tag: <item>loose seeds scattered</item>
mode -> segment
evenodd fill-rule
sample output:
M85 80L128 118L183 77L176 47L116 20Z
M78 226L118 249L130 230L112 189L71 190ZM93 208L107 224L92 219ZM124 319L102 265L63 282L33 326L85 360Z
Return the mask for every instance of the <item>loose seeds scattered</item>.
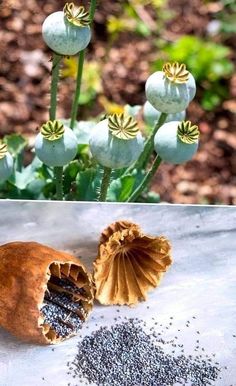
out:
M70 373L74 378L85 379L89 384L93 383L100 386L163 386L186 385L186 382L191 382L191 386L201 386L212 385L211 381L217 381L220 371L219 363L210 363L207 358L200 356L199 357L187 356L181 353L174 356L175 350L171 354L164 352L163 345L169 343L159 336L159 334L146 332L144 322L136 318L134 319L129 319L113 325L109 330L107 327L102 327L85 337L78 345L78 353L71 365L73 369ZM174 343L171 346L176 347Z

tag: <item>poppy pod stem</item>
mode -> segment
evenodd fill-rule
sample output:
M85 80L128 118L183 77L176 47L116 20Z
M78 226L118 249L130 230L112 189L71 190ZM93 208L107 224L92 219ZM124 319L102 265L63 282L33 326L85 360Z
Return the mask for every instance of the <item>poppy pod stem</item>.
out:
M128 199L127 202L135 202L135 201L140 195L148 185L152 179L156 172L162 161L161 157L160 156L156 156L156 157L151 168L144 178L142 182L141 183L132 194Z
M91 0L91 2L89 12L90 19L91 23L93 21L96 8L96 0Z
M63 200L63 167L54 167L54 176L56 188L56 199L59 200Z
M85 55L85 50L83 50L79 53L78 64L77 75L76 84L76 88L73 102L72 106L70 127L73 131L75 123L78 111L78 107L80 95L82 78L83 70Z
M78 112L79 98L80 98L81 88L83 69L84 65L85 53L85 49L81 51L80 50L78 61L77 73L76 84L76 88L72 106L70 127L73 131ZM91 24L94 18L94 16L96 8L96 0L91 0L91 2L89 12L90 24Z
M51 83L50 98L50 102L49 119L53 122L56 118L57 97L57 93L59 77L59 72L60 62L62 58L62 56L55 53L53 53L52 64L52 78Z
M99 199L100 202L104 202L106 201L107 193L110 181L112 170L111 168L105 167L104 166L103 177L101 186L101 190L100 194Z
M126 170L125 175L126 175L131 172L135 169L139 169L143 167L147 164L150 157L154 149L154 138L158 130L163 124L166 120L168 114L164 113L161 113L161 114L158 121L155 126L152 132L147 139L145 145L144 144L144 149L137 161Z
M59 72L60 62L62 58L62 56L55 53L53 53L52 68L51 94L50 106L49 115L50 120L53 121L56 119L57 95L58 84L59 78ZM63 167L55 167L54 170L54 178L56 186L56 199L59 200L63 200Z

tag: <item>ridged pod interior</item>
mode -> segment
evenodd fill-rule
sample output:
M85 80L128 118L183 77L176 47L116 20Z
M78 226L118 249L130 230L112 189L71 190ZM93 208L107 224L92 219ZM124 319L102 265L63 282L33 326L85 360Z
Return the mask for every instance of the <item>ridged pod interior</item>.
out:
M94 263L94 278L96 289L96 299L103 304L133 305L137 303L141 300L146 300L148 291L158 286L164 273L172 263L171 250L171 246L168 240L164 236L156 237L145 235L138 225L127 221L119 221L108 226L102 233L98 250L98 255Z

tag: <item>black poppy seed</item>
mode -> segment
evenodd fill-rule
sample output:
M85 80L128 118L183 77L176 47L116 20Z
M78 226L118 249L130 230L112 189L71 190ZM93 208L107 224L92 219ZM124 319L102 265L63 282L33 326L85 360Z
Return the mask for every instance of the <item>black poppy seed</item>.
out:
M94 383L99 386L169 386L173 386L177 383L183 385L190 381L192 386L205 386L218 379L220 369L208 363L205 359L196 358L182 354L178 356L173 349L172 354L166 353L160 345L168 343L163 339L155 338L154 333L148 333L144 329L145 323L137 318L131 320L127 320L114 324L111 328L101 327L84 338L78 345L78 351L73 363L74 371L73 369L74 378L80 376L89 383ZM160 336L159 333L155 336Z
M73 295L63 292L47 291L45 292L44 302L41 308L41 311L44 317L44 322L50 325L54 330L59 337L65 338L69 335L77 333L82 326L83 322L78 314L78 312L84 316L84 311L82 306L80 302L73 301ZM76 293L79 293L79 289L72 283L67 280L55 278L51 281L53 282L60 283L62 288L66 290L67 288L71 291L75 289Z
M82 288L77 287L76 284L72 283L72 282L65 278L66 279L61 278L61 279L57 277L53 276L51 276L50 281L51 282L54 284L56 284L62 288L66 290L70 291L76 294L78 294L85 295L86 293L84 289Z

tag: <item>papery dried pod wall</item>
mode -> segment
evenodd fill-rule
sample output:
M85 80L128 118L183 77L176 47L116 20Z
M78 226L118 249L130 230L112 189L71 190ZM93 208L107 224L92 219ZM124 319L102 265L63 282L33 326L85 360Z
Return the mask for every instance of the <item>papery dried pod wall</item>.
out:
M93 287L91 279L85 268L78 259L68 254L34 242L13 242L0 246L0 326L3 327L14 335L26 341L42 344L54 344L77 333L92 307L93 303Z
M127 221L120 221L112 224L107 228L102 233L98 250L98 255L94 263L94 278L96 289L96 299L103 304L133 305L142 300L146 300L148 291L155 288L159 283L164 273L172 263L171 248L169 241L164 236L156 237L145 235L138 225Z

